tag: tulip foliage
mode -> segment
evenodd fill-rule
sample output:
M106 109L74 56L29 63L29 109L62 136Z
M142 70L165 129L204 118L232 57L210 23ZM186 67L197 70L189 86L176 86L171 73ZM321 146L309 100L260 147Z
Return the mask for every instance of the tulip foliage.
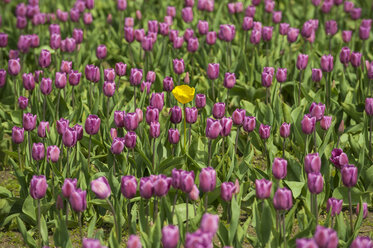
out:
M217 1L211 0L131 1L123 0L29 1L0 0L0 147L0 163L3 170L10 170L19 183L18 189L0 184L0 226L2 230L15 229L22 235L24 246L35 247L158 247L172 248L181 247L373 247L370 237L361 237L361 227L366 224L371 206L373 175L372 163L373 97L372 89L373 67L371 45L372 5L371 1L316 0L294 1L287 0ZM72 238L79 232L79 239Z

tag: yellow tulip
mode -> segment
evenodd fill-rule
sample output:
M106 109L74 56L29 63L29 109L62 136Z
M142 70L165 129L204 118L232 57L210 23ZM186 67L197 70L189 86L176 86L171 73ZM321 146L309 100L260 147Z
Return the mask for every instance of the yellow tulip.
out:
M183 104L185 104L192 101L194 97L195 92L195 88L191 87L187 85L181 85L175 87L172 92L177 101Z

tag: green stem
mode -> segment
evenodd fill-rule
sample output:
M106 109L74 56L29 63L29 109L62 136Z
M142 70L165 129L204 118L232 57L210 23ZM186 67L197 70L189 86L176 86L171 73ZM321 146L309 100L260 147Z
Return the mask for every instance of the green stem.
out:
M186 145L186 136L187 138L186 132L187 128L186 127L186 106L184 103L183 107L184 113L184 121L183 119L184 127L184 147L185 151L187 150Z
M91 145L92 141L91 143L92 135L90 135L89 140L89 145L88 158L88 162L87 167L88 171L90 167L90 157L91 149Z
M235 144L235 154L237 154L237 148L238 142L240 131L240 125L237 129L236 137Z
M57 106L56 115L57 121L59 118L59 107L61 94L61 90L58 90L57 102Z
M41 248L43 244L41 237L41 226L40 222L41 216L40 199L39 198L37 202L38 208L38 214L37 219L38 217L37 221L39 233L39 242Z
M212 96L214 102L215 100L215 93L214 84L214 80L210 80L212 81L211 84Z
M354 232L353 224L352 213L353 215L352 210L352 202L351 191L351 187L349 187L348 190L349 207L350 215L350 222L351 236Z
M283 156L281 157L285 158L285 150L286 142L286 138L284 138L283 143Z
M173 218L175 210L176 203L178 196L178 190L175 195L173 203L173 207L171 217L173 221Z
M69 157L70 149L71 148L67 147L67 152L66 167L67 167L66 176L68 178L70 178L70 172Z
M31 137L31 131L28 131L28 135L29 151L29 165L31 168L32 158L32 150L31 146L32 142Z
M211 149L212 141L213 140L209 139L208 144L208 167L210 167L211 159Z
M83 238L82 227L81 212L78 213L79 229L81 241L81 244L83 244Z
M189 212L188 210L189 208L189 194L187 194L186 197L186 233L188 233L188 228L189 214L188 216Z
M283 226L283 234L284 244L284 248L288 247L287 246L286 237L286 226L285 219L286 221L285 217L285 213L283 213L283 218L282 222Z
M23 164L21 158L21 154L20 145L17 145L18 153L19 164L20 166L21 171L24 171L23 166Z
M155 137L153 140L153 158L152 162L153 168L153 172L155 172Z
M134 84L133 88L134 86L134 112L136 112L136 87Z
M47 96L45 95L44 95L43 110L43 120L45 121L46 107Z
M316 225L318 225L318 209L317 198L317 194L315 194L314 197L314 204L315 204L314 208L316 221Z
M110 208L113 215L114 223L116 231L117 238L119 243L120 243L120 237L121 239L120 234L121 232L118 225L116 217L116 213L114 208L112 204L108 199L109 198L106 198L106 202L107 202Z
M205 214L207 212L208 204L208 192L205 192L205 198L204 202L205 208Z
M299 81L298 96L298 105L300 105L301 101L301 86L302 74L302 70L300 70L299 75Z

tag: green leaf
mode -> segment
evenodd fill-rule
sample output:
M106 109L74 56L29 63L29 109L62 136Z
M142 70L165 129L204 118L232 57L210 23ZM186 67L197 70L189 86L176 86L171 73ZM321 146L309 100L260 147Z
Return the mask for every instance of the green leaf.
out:
M27 232L26 227L22 220L18 217L16 219L17 221L18 229L21 233L23 237L24 241L29 247L36 248L37 246L35 241L29 233Z
M305 184L304 182L290 181L284 180L284 182L292 192L294 199L298 198L301 194L303 188Z

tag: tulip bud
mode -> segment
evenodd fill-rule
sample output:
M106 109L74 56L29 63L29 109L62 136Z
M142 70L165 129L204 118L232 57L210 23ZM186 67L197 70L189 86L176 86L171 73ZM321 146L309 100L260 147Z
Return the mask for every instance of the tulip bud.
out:
M199 110L200 109L205 107L206 103L206 96L203 94L196 94L196 100L195 98L196 106Z
M46 179L47 178L43 175L38 176L34 175L31 180L30 185L30 194L32 198L37 199L41 199L45 196L48 185Z
M318 194L322 192L324 184L324 180L321 174L322 173L316 172L310 172L312 173L308 173L308 187L309 189L312 194Z
M300 239L296 239L296 248L318 248L318 246L314 239L312 238L302 238ZM320 0L316 0L319 1L320 3ZM315 0L313 0L314 3Z
M107 54L107 49L105 45L102 44L98 46L96 50L96 57L101 60L106 58Z
M285 188L278 188L273 198L273 203L276 210L289 210L293 205L292 197L292 193L289 189Z
M286 177L287 173L287 160L280 158L275 158L272 167L272 172L275 178L279 180L283 179Z
M368 215L368 208L367 203L364 202L363 205L363 219L366 219ZM356 214L358 217L360 209L360 205L358 202L356 210Z
M251 132L255 129L256 125L256 117L249 116L245 116L245 117L243 125L243 129L247 132Z
M316 122L316 117L312 117L309 115L304 115L304 117L301 122L302 130L305 134L310 134L314 131Z
M195 176L193 171L182 171L180 177L181 175L180 182L180 189L184 192L188 194L193 190L194 182L194 180Z
M326 207L327 212L329 212L331 208L331 216L333 216L333 217L337 215L341 212L342 208L343 200L339 200L335 198L329 198L327 202L327 209Z
M101 199L105 199L109 197L111 193L111 189L106 177L103 176L91 181L90 186L91 184L91 190L95 193L97 197Z
M235 192L236 188L234 183L230 182L223 182L221 185L221 198L225 201L231 201L232 199L232 197Z
M368 116L372 116L373 114L373 98L366 98L365 103L365 109L366 113Z
M193 189L192 190L189 194L189 197L192 198L190 199L195 201L198 200L199 196L199 191L197 186L195 185L193 185Z
M182 11L182 19L185 21L183 22L189 23L193 21L193 11L191 7L185 7L187 8L183 8Z
M209 45L214 45L216 43L217 35L215 31L211 31L207 33L206 38L206 43Z
M65 88L67 82L67 78L65 73L57 72L55 74L55 84L56 88L61 89Z
M28 104L28 98L21 96L18 98L18 102L19 108L23 110L27 108Z
M350 60L350 54L351 52L349 48L348 47L344 47L341 49L340 56L340 62L345 66L347 66Z
M323 117L320 122L320 127L324 130L328 130L330 128L332 120L332 116L323 116Z
M308 55L303 54L299 54L297 60L296 66L298 70L305 70L307 66L308 62Z
M265 88L269 88L272 84L273 76L274 75L265 71L264 72L263 70L261 79L262 81L262 86L267 87Z
M352 10L348 13L350 13L351 19L356 20L358 20L361 16L362 9L360 8L352 8Z
M351 244L350 248L371 248L373 245L373 241L368 237L364 237L358 236Z
M256 179L255 183L256 187L256 197L259 199L265 199L270 197L271 191L272 182L265 179L259 179L261 180Z
M323 119L325 109L325 105L321 103L317 103L313 102L311 105L310 110L309 109L311 116L316 118L316 121L319 121Z
M126 10L127 6L127 1L125 0L117 0L117 8L119 11L123 11Z
M135 197L137 190L137 181L135 177L133 176L122 176L121 181L121 191L124 197L128 198L126 199L131 199L134 197Z
M224 87L228 89L229 89L233 88L236 82L236 77L234 73L230 73L228 72L226 73L225 74L224 83Z
M0 69L0 88L4 87L6 83L6 71L4 69Z
M112 68L107 68L109 69L104 69L104 80L107 81L113 82L115 79L116 74L114 69Z
M214 190L216 186L216 171L211 167L206 167L208 168L203 168L199 176L200 184L200 189L204 192L209 192Z
M333 56L329 54L330 55L323 55L321 58L321 69L326 72L331 72L333 69Z
M83 212L87 207L86 195L86 191L82 191L81 189L77 189L73 191L72 190L70 197L69 196L69 201L73 210L77 212Z
M169 225L168 226L164 226L162 229L162 244L164 248L176 248L178 244L179 238L179 231L177 226Z
M32 73L24 73L22 77L23 81L23 85L26 90L31 91L35 88L35 83L34 78Z
M135 131L137 129L138 125L138 118L137 113L133 112L135 113L130 113L124 114L124 118L123 119L124 123L124 127L125 127L127 131Z
M114 95L115 91L115 86L116 88L115 82L107 81L105 81L103 85L103 91L104 95L108 97L112 97Z
M290 136L290 126L292 125L284 122L280 127L280 135L282 138L286 138Z
M175 106L171 108L170 111L171 116L170 117L170 121L175 124L177 124L181 122L182 116L182 111L180 107L179 106Z
M344 153L342 149L336 148L337 149L333 149L332 152L330 159L330 160L334 165L336 168L341 169L345 166L348 165L348 159L347 154Z
M172 129L172 128L168 130L168 141L172 144L176 144L178 143L180 138L180 134L178 130L176 129Z
M293 43L297 41L299 33L299 29L290 27L287 34L287 39L289 43ZM308 61L308 56L307 58L307 63Z
M314 238L319 247L324 248L336 248L338 245L339 240L336 231L330 228L328 228L318 225L316 228L315 235L314 233Z
M330 21L326 21L325 26L325 31L327 35L331 35L333 36L338 30L337 22L334 20L328 20Z
M16 144L21 144L24 140L24 128L20 128L16 126L15 125L12 129L12 141Z
M280 23L279 33L282 35L287 35L289 30L290 24L286 23Z
M125 39L128 43L132 43L134 41L135 37L135 33L132 27L124 27L124 37Z
M362 54L358 52L352 52L351 54L350 61L353 67L355 67L355 68L360 66L361 64L361 60Z
M219 34L219 39L223 41L230 42L234 39L236 31L235 32L235 27L234 25L224 24L222 25L220 25Z
M75 130L75 129L68 127L65 130L65 131L62 136L62 140L63 144L67 147L71 147L75 146L75 145L77 141L77 134Z
M346 31L342 31L342 38L345 43L349 43L351 39L352 33L352 31L348 30L344 30Z
M312 80L315 82L320 82L322 78L322 71L321 69L317 69L313 68L312 71Z
M259 134L262 139L267 140L270 136L270 132L271 126L266 125L262 124L261 124L259 128Z
M165 196L168 192L170 188L172 179L171 178L161 174L162 175L153 176L153 184L154 192L155 196L161 197Z
M220 123L222 128L220 134L223 137L225 137L229 135L231 131L231 128L233 123L231 118L223 117L224 118L220 119Z
M146 122L150 125L151 122L158 122L159 118L159 111L158 109L151 106L148 106L146 112Z
M77 44L81 44L83 40L83 31L82 29L78 29L74 28L73 33L72 35Z
M206 137L210 139L216 139L219 135L221 133L222 127L219 121L220 120L215 120L211 118L208 118L206 124Z
M36 125L36 120L37 116L35 115L30 114L32 113L26 113L24 114L23 115L23 128L27 131L33 131L31 130L35 129Z
M48 50L42 49L44 50L41 50L39 58L39 67L40 65L43 69L44 68L48 67L51 63L51 54Z
M129 149L134 149L135 145L136 147L136 142L137 136L135 132L127 132L127 134L125 136L125 146Z
M249 6L246 8L245 15L245 16L252 17L250 18L254 18L256 11L256 7L254 6Z
M101 246L100 240L96 239L83 238L83 243L82 241L83 248L104 248L104 246Z
M120 63L116 63L115 66L115 70L116 74L120 77L124 76L126 73L127 65L122 62L118 62Z
M134 85L135 86L140 84L142 80L143 74L143 73L142 69L132 68L131 71L130 77L130 81L131 85Z
M187 47L188 52L189 52L193 53L197 51L199 46L199 43L197 38L190 38L187 43L188 44Z
M262 28L262 35L263 41L267 42L271 40L272 39L273 31L273 27L266 27L268 26Z
M319 173L321 168L321 160L318 153L314 153L312 154L307 154L304 159L305 169L306 173Z
M48 163L50 161L54 163L58 162L59 157L60 153L60 149L56 146L48 146L47 151L47 159Z
M38 129L38 136L42 138L45 138L46 137L46 133L50 131L49 126L49 122L45 122L44 121L40 122Z
M207 73L207 75L210 80L214 80L218 78L219 76L219 64L208 64Z
M281 83L286 82L287 78L287 69L285 68L278 68L276 74L276 80Z
M163 90L168 91L166 92L171 92L173 90L174 86L173 80L172 77L165 77L163 81Z
M34 143L32 149L32 158L37 161L39 161L43 159L44 159L45 153L45 149L43 143Z
M100 128L100 124L101 122L100 118L96 115L89 115L86 120L85 125L85 130L87 134L92 135L97 134Z
M351 164L344 166L341 171L342 179L343 184L347 187L353 187L356 185L358 178L358 168Z
M18 75L21 69L21 67L19 59L10 59L8 63L8 71L10 75L14 76Z
M111 146L111 149L110 149L112 153L116 155L116 154L120 154L123 151L124 147L124 143L122 139L123 138L114 138Z
M282 16L282 12L280 11L275 11L273 12L272 21L277 24L281 22Z
M216 232L217 232L219 224L219 217L220 216L207 213L205 213L202 218L201 222L200 223L200 228L203 232L208 233L212 233L214 236Z
M151 122L150 125L149 133L151 138L158 138L160 134L160 123L158 122Z
M150 106L158 109L160 113L162 111L164 104L164 94L163 92L161 93L153 93L150 100Z
M232 117L232 119L234 124L239 126L243 125L245 119L246 111L247 110L241 109L237 109L233 112Z
M142 245L139 237L135 235L130 235L130 236L127 242L127 248L142 248Z

